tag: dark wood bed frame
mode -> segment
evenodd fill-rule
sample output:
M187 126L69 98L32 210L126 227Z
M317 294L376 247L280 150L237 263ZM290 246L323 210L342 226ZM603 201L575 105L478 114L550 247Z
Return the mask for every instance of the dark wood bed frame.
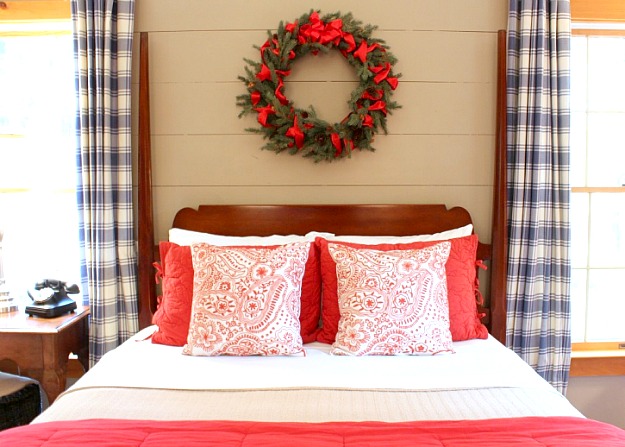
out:
M171 227L181 228L218 234L239 236L243 235L304 234L310 231L325 231L340 234L380 235L406 235L438 232L462 226L472 222L468 211L459 207L448 209L445 205L415 204L380 205L363 204L327 205L200 205L197 209L185 208L176 213ZM496 154L495 161L491 244L479 244L478 258L489 261L489 293L485 301L485 321L491 333L504 344L506 329L506 224L505 93L505 62L506 32L499 30L498 39ZM140 328L150 325L156 306L156 288L152 263L157 255L154 227L152 198L148 42L148 33L140 34L139 151L138 232L139 318Z

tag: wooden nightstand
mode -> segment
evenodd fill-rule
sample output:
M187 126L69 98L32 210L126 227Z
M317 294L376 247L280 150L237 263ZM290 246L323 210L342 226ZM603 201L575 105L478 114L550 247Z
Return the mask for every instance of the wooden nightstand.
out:
M77 355L86 372L88 368L88 324L89 308L78 305L77 311L55 318L44 318L27 316L22 307L17 311L0 315L0 361L8 359L16 363L20 370L21 375L27 376L39 381L47 395L50 404L66 387L66 382L68 359L71 353Z

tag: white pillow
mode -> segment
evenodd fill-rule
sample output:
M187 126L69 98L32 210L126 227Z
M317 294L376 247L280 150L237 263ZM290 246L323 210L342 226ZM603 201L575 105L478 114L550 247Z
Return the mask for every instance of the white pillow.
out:
M305 235L275 235L263 237L261 236L227 236L193 231L176 228L169 229L169 241L177 244L181 246L188 246L197 243L205 243L217 246L264 246L283 245L296 242L313 242L316 237L333 237L332 233L311 232Z
M473 230L473 225L469 224L462 227L438 233L408 236L350 236L352 235L324 237L329 241L333 241L353 243L372 245L386 243L390 244L419 242L438 241L448 240L471 235Z

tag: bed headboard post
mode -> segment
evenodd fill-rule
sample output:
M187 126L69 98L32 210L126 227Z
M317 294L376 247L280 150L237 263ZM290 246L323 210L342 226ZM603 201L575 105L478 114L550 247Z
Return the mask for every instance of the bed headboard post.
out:
M506 290L507 272L507 163L506 115L507 111L506 92L506 40L507 34L505 30L498 30L497 99L497 109L496 146L493 195L492 248L492 254L491 273L490 310L491 322L490 333L502 343L506 344L507 294Z
M138 171L139 177L138 186L138 285L139 327L145 327L151 324L153 309L149 305L154 301L145 297L152 297L156 294L152 262L154 249L154 231L151 168L151 143L149 83L148 33L140 32L140 70L139 93L139 127L138 132L139 140Z

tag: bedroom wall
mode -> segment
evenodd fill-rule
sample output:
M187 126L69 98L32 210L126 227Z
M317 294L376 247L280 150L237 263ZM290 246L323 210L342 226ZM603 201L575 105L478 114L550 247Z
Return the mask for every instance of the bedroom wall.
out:
M605 422L610 423L625 429L625 376L594 376L592 377L574 377L570 378L567 394L569 401L579 409L585 416Z
M177 208L205 203L445 203L449 206L464 206L472 213L477 230L484 240L489 240L495 121L496 31L506 27L506 4L500 0L475 0L468 2L449 0L406 0L387 2L361 0L300 2L289 0L248 1L236 0L188 0L176 1L153 0L137 2L135 32L149 31L156 233L158 239L164 238ZM399 61L394 69L403 76L393 98L403 106L388 119L389 135L376 135L375 153L355 153L351 160L317 164L297 156L261 151L262 137L246 133L244 128L255 125L254 118L239 119L234 97L246 91L237 76L243 73L244 57L259 59L254 46L265 42L268 29L276 28L280 21L291 21L312 8L327 11L352 12L358 20L379 26L375 35L385 40ZM345 114L347 100L356 83L352 69L337 51L321 59L310 56L297 62L286 86L286 96L303 106L311 104L328 120L339 121Z

